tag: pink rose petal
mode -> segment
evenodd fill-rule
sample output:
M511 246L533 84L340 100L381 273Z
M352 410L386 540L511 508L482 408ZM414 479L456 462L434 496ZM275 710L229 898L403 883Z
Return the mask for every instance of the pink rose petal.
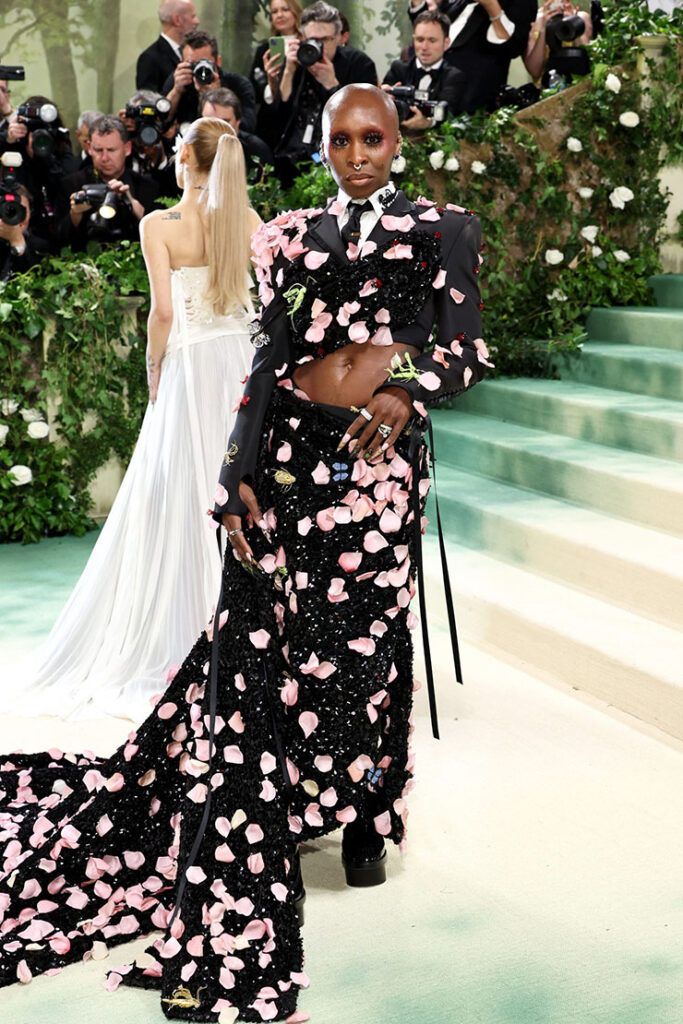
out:
M438 390L441 386L441 381L438 375L432 371L426 371L428 372L421 373L419 377L419 384L427 390L432 391Z
M304 262L307 268L312 270L316 270L326 262L329 257L329 252L319 252L311 250L304 256Z
M370 637L361 637L347 642L347 646L358 653L367 656L372 656L375 652L375 643Z
M364 549L370 553L375 553L383 548L388 546L388 543L384 537L376 530L366 532L363 543Z
M465 294L454 288L450 288L450 296L456 304L460 304L465 301Z
M315 484L320 485L328 484L330 480L330 469L320 460L311 474Z
M258 649L263 649L267 648L270 639L270 635L264 628L257 631L249 633L249 638L254 647Z
M357 570L361 563L363 558L362 552L343 552L338 559L338 563L345 572L353 572Z
M312 732L316 729L319 723L318 717L314 712L308 711L300 713L298 720L300 726L306 737L310 736Z

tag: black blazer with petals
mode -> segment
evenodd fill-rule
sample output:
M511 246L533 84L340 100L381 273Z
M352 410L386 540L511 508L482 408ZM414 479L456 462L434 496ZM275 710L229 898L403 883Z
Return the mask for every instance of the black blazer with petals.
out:
M419 418L426 416L426 409L460 393L483 377L485 365L474 342L481 338L481 305L477 278L480 264L481 233L478 217L458 208L442 209L413 203L398 190L367 240L376 245L374 255L381 258L384 277L411 269L404 260L414 260L421 234L433 236L426 246L436 254L425 301L395 326L389 325L393 342L417 347L421 354L412 361L412 368L404 359L403 368L389 373L379 389L389 386L403 387L410 395ZM287 229L304 221L298 254L289 260L279 245L263 254L257 264L263 308L256 340L257 348L236 422L228 443L228 456L221 469L220 482L227 492L227 502L214 508L214 518L220 522L223 513L244 514L245 508L239 497L239 482L254 476L263 421L275 387L292 376L298 362L327 353L314 348L302 355L303 339L293 339L291 309L288 305L286 278L292 267L301 266L301 278L315 286L315 272L306 273L305 256L307 252L327 254L327 262L342 279L351 262L341 238L338 222L329 205L325 211L293 214L289 223L280 219L287 239ZM436 345L430 348L434 326L436 330ZM361 249L358 266L365 264ZM363 318L363 297L358 317ZM398 259L391 256L398 250L402 255Z

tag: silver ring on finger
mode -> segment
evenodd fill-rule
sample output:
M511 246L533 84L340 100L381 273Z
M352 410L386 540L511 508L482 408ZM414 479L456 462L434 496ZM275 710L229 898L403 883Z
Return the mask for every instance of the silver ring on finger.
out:
M364 407L359 409L359 413L366 421L371 422L374 416L367 410L368 409Z
M243 529L242 528L239 528L228 531L228 538L230 538L238 534L243 533Z
M377 429L379 434L386 440L391 434L393 430L393 427L383 423L381 423Z

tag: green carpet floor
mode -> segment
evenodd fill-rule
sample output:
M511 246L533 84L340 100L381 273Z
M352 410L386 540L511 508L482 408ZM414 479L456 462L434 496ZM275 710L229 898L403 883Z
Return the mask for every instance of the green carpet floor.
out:
M683 1020L683 826L679 809L683 778L681 750L565 690L556 689L478 649L465 647L466 687L455 687L449 674L445 637L434 631L443 739L431 740L424 690L417 695L417 788L412 795L408 852L403 859L392 849L388 884L373 890L350 890L343 885L338 834L304 848L303 869L309 896L304 936L311 987L300 1000L314 1024L680 1024ZM112 995L102 989L104 970L132 959L146 944L143 940L113 950L107 961L72 966L58 976L4 989L0 995L0 1024L162 1024L164 1018L155 993L121 988ZM93 537L51 541L27 548L0 546L0 659L31 647L50 625L92 547ZM113 749L126 730L119 721L65 723L52 720L5 719L0 725L0 750L92 746L103 752Z

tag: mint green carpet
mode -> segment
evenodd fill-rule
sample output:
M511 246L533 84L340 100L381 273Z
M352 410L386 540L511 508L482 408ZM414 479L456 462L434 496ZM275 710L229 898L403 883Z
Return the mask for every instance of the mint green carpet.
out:
M337 834L305 848L303 866L309 896L304 934L311 986L300 1002L315 1024L681 1024L683 1020L683 828L679 802L683 786L683 759L675 743L668 745L606 712L473 648L464 648L467 687L455 687L449 672L443 633L434 632L443 740L431 740L423 691L418 696L416 745L418 786L412 796L408 851L404 859L392 849L389 884L373 890L349 890L343 884ZM162 1024L164 1019L155 993L122 989L110 995L101 988L105 970L134 958L146 944L143 940L113 950L108 960L72 966L59 975L1 991L0 1024ZM47 630L90 552L95 536L47 541L28 548L0 545L0 662L32 647ZM0 725L0 749L93 746L104 752L113 749L127 730L120 721L64 723L53 720L5 719ZM0 683L19 685L13 674Z

